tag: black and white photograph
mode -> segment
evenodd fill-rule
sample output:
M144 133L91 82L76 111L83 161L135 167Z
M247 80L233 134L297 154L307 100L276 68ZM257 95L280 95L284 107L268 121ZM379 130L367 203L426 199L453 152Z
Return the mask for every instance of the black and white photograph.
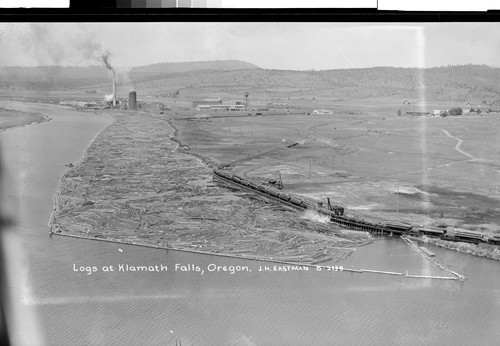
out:
M500 345L500 32L500 22L175 22L90 22L0 23L0 89L1 325L6 343L17 345Z

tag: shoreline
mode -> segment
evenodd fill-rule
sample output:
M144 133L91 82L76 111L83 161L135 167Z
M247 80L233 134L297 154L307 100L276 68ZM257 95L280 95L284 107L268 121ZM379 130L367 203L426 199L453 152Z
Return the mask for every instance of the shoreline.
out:
M323 270L339 272L360 273L367 273L387 275L398 276L409 278L428 279L447 280L464 281L458 277L434 276L417 275L406 273L394 272L370 269L362 269L346 268L334 265L330 266L317 264L291 262L262 258L253 257L242 255L232 254L213 253L188 249L181 249L173 247L168 247L156 246L152 244L143 244L133 243L112 239L89 237L66 233L55 233L51 232L51 236L54 235L82 239L99 241L127 245L151 248L159 250L167 250L191 253L203 255L222 257L245 260L257 261L271 263L281 264L298 267L321 268L319 271ZM341 269L335 270L336 267Z
M62 182L65 176L69 173L71 169L68 169L62 176L58 177L58 185L55 193L53 197L53 209L50 216L48 223L49 230L50 234L58 234L52 231L53 223L53 219L58 207L57 199L59 198L62 186ZM113 124L116 120L115 116L110 116L114 119L110 124L106 126L97 133L92 139L88 145L85 149L80 159L76 163L72 163L74 168L79 165L84 161L88 154L88 150L100 135L104 131Z
M453 242L440 239L434 239L428 238L427 243L443 248L444 248L465 254L468 254L477 257L482 257L497 261L500 261L500 246L493 249L488 247L468 243L460 242ZM420 239L419 241L426 243L426 242Z
M67 178L71 170L69 170L59 178L59 184L53 199L53 209L48 224L50 235L58 235L82 239L104 241L119 244L139 246L157 249L177 251L239 259L243 259L266 262L298 266L303 266L328 268L333 266L320 265L321 262L303 261L301 257L299 262L293 262L273 258L273 256L263 256L255 254L247 255L247 251L237 250L232 250L236 253L227 253L208 251L203 251L175 246L161 245L136 242L129 240L121 241L117 239L113 239L109 234L102 234L87 236L82 231L82 235L75 234L68 231L63 231L60 225L54 222L57 212L61 211L59 202L61 198L61 193L64 179ZM367 272L390 275L396 275L417 278L444 279L451 280L456 279L451 277L425 276L388 272L380 270L345 268L345 271L362 273ZM79 167L89 156L89 150L103 132L116 122L117 118L117 114L112 114L113 120L110 124L97 133L87 147L81 159L75 163L74 169ZM166 121L171 127L171 131L169 139L178 146L172 152L180 152L180 154L186 155L195 160L202 160L201 164L207 166L206 161L191 153L179 151L179 142L173 139L177 129L166 119L159 119ZM351 245L357 247L366 245L372 241ZM125 237L133 237L134 233L125 235ZM342 258L344 254L342 253L335 262ZM331 257L326 261L332 261ZM190 246L198 246L192 244Z
M33 125L37 125L42 123L51 121L52 119L51 117L41 113L31 112L27 112L13 109L9 109L0 107L0 119L1 117L1 112L6 111L10 111L20 113L24 116L35 116L41 118L34 121L29 122L21 120L19 123L11 125L5 126L5 127L0 125L0 133L11 130L19 128L21 128Z
M219 245L200 239L189 240L185 241L179 238L172 240L167 239L166 242L158 240L156 242L164 245L147 244L143 244L132 241L120 241L112 238L113 234L107 233L102 234L97 233L99 238L94 235L89 236L85 236L85 232L90 232L90 228L85 228L81 231L83 235L74 234L75 230L68 230L64 231L60 224L55 223L55 218L62 209L59 202L62 197L61 193L64 179L70 179L70 174L73 169L79 168L82 164L89 156L89 150L95 143L105 130L109 129L117 120L120 114L109 114L113 118L112 122L96 134L85 150L80 160L74 164L73 168L69 170L60 177L58 187L56 193L53 198L53 209L48 224L49 229L51 234L70 236L91 240L103 240L103 237L107 241L125 244L143 246L160 249L191 252L199 254L203 254L264 261L270 261L274 263L283 263L299 265L303 265L307 264L314 265L324 262L338 261L342 256L338 258L330 255L335 246L330 245L323 253L321 257L318 252L300 253L295 251L274 256L274 257L293 258L298 262L280 262L279 259L272 259L274 254L262 256L254 252L253 256L249 255L236 255L232 252L248 253L253 252L246 246L238 247L239 240L232 244L229 239L226 245L235 245L228 250L224 249L224 245ZM169 129L167 129L168 139L175 146L169 150L175 156L176 153L185 156L190 159L197 161L200 166L210 169L211 160L204 157L199 154L188 152L182 149L183 143L176 136L180 130L173 124L171 119L155 116L151 114L129 114L127 115L136 120L145 117L168 124ZM213 250L202 251L181 248L187 244L194 247L206 247ZM131 230L125 229L124 237L141 236L140 231L138 234ZM141 234L147 239L150 239L155 236L149 232ZM167 246L172 242L179 242L178 246ZM206 219L201 216L187 219ZM143 207L148 210L147 204ZM185 220L184 224L191 222ZM361 246L356 244L350 246ZM197 180L201 176L197 176ZM67 210L63 213L67 214Z
M64 222L64 218L71 214L77 218L86 219L85 214L80 215L80 211L82 207L86 210L93 208L95 203L100 203L106 205L107 201L112 204L118 199L121 202L125 201L126 205L137 202L139 196L134 191L140 192L140 196L144 195L148 196L148 185L141 189L142 185L131 187L127 184L133 183L139 173L133 169L127 169L131 165L126 162L117 168L109 167L106 163L106 159L98 156L108 152L110 148L105 146L106 150L102 150L103 142L110 143L109 145L121 147L119 142L125 137L128 143L132 143L128 132L123 133L123 128L130 128L130 124L136 122L140 122L134 125L139 126L144 125L143 115L131 114L125 114L121 117L115 115L113 122L97 134L87 148L82 159L59 179L59 184L53 199L53 209L48 224L49 229L51 234L62 235L74 235L74 232L83 233L77 237L94 240L96 236L86 237L84 234L88 232L92 232L110 240L113 238L113 232L124 232L124 237L132 237L135 235L139 235L151 240L151 247L158 248L165 248L179 250L179 246L168 246L169 243L176 242L181 246L186 245L204 247L215 250L214 252L200 251L196 251L196 253L201 253L218 255L223 254L225 255L238 252L242 253L253 252L247 249L251 246L267 242L270 237L282 236L279 230L270 229L271 233L258 230L247 229L248 225L232 225L235 221L226 215L221 215L220 218L215 218L214 221L223 220L223 223L218 222L206 225L212 221L204 221L204 226L203 230L196 231L196 224L202 224L198 221L193 221L193 219L206 219L195 215L189 214L189 206L187 212L178 216L177 218L175 209L160 210L167 213L166 219L175 219L168 224L174 223L178 224L177 228L167 227L166 230L167 234L159 232L156 235L152 229L148 228L148 221L140 221L139 225L136 220L139 216L133 217L134 213L125 216L122 209L113 209L118 213L123 213L121 217L125 221L118 221L118 225L112 226L113 220L109 219L106 224L112 228L97 229L93 226L99 217L99 207L96 207L97 218L93 224L91 219L83 221L84 224L72 226L65 222L70 228L65 230L65 226L57 219L61 214ZM178 142L173 139L175 128L169 124L169 128L163 127L160 132L167 132L166 136L160 136L163 138L168 137L170 144L163 141L149 138L145 139L135 132L143 131L144 134L144 128L139 129L132 126L138 143L144 142L143 147L149 152L154 151L159 145L162 149L166 145L171 154L166 157L167 161L163 164L159 161L155 161L155 165L160 165L164 169L170 170L182 175L183 179L187 179L187 184L182 186L180 194L172 193L162 195L157 192L153 194L152 199L163 199L167 198L167 204L171 204L189 197L185 196L191 194L195 199L199 198L199 193L194 193L188 185L195 179L203 179L204 174L208 176L206 183L212 187L206 187L201 191L201 195L207 192L203 203L214 204L210 202L212 193L209 192L216 189L215 196L220 196L218 194L235 196L234 194L214 185L212 175L209 168L205 160L189 153L183 152L178 150ZM281 256L273 250L273 245L279 244L282 247L283 238L279 243L275 241L271 242L269 250L265 250L265 255L255 253L253 257L257 260L264 260L270 257L297 257L297 261L307 262L316 264L333 260L338 261L341 257L346 258L349 253L343 257L343 253L336 253L339 247L351 246L358 246L361 236L357 235L337 237L332 234L328 241L323 238L327 235L320 235L313 233L310 229L306 232L308 225L307 221L296 219L305 224L300 226L301 232L290 230L288 240L292 241L302 234L302 238L309 239L318 239L316 240L307 240L305 244L300 242L298 245L290 244L290 248L285 248ZM101 177L96 179L96 175L111 180L111 181L125 179L126 183L120 183L113 185L111 191L114 192L116 188L122 190L123 196L113 198L107 195L101 196L105 200L99 200L99 196L100 190L92 192L92 189L96 189L92 182L101 181ZM66 205L68 201L68 194L63 196L62 191L65 183L70 184L73 178L72 185L64 192L75 193L74 189L83 188L86 193L78 195L79 200L74 207L70 204ZM152 169L148 164L148 159L140 155L136 148L132 154L127 152L123 155L129 154L133 157L127 157L127 160L139 160L141 166L148 166L146 169ZM102 165L111 170L107 175L102 170L97 171L91 167L85 167L84 162L90 158L94 159L86 166L92 166L94 162L98 162ZM138 208L145 213L150 207L147 202L148 197L138 200L145 201ZM109 129L113 125L117 126L110 131L116 131L108 138L101 138L104 130ZM163 174L161 179L167 179L166 184L175 184L175 176L166 176ZM258 203L257 208L263 208L267 207L272 209L277 207L273 205L269 207L267 203ZM199 233L206 233L210 233L209 239L216 237L215 242L201 239L207 239L205 235L199 236ZM92 154L88 151L95 145L99 145L99 150L96 155L95 147ZM113 170L118 169L120 175L113 178ZM143 184L150 184L152 179L143 179ZM132 241L123 243L134 245L142 245ZM234 212L238 212L237 208L235 209L232 204L228 206ZM61 202L64 197L66 210L63 209ZM131 228L134 224L140 226L141 230ZM155 243L165 244L166 241L167 246L157 246ZM162 185L165 191L170 191L167 186ZM196 169L193 168L191 162L196 163ZM150 117L157 120L166 121L156 117ZM180 166L176 165L176 160L180 160ZM199 168L203 167L205 168L201 174ZM283 219L283 215L281 211L278 216ZM125 167L126 171L120 170L119 167ZM101 139L100 143L96 144L96 139ZM305 252L298 254L299 248ZM142 229L143 223L146 223L146 228ZM83 182L80 173L85 177ZM107 233L99 233L101 229ZM161 221L168 221L160 217ZM157 126L154 121L152 126ZM120 119L120 123L117 123L117 119ZM145 127L151 127L152 123ZM161 155L165 160L165 154ZM222 208L224 208L224 202L222 202ZM172 234L175 239L168 239L172 237ZM182 171L185 169L189 169L189 171ZM185 167L186 163L190 167ZM240 258L250 258L244 256ZM194 176L188 176L194 173ZM151 143L146 141L154 141ZM187 230L183 234L183 230ZM186 235L189 239L185 239ZM119 136L115 138L112 136ZM85 182L88 181L90 185ZM366 238L364 244L366 244Z

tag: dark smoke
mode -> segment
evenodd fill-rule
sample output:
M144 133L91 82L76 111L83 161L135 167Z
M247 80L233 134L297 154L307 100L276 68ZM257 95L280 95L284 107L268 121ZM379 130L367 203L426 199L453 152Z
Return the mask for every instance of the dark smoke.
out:
M115 73L115 71L110 62L110 54L107 50L106 52L102 53L101 57L104 64L106 68L113 72L114 75Z

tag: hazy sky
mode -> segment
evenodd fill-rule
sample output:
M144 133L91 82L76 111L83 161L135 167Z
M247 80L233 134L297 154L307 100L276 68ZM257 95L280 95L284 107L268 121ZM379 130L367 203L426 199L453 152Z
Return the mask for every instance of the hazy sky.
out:
M149 23L63 23L59 24L0 24L0 65L99 65L99 52L110 51L112 64L119 66L134 66L165 62L220 60L238 59L252 63L263 68L296 70L350 68L381 66L412 67L427 67L473 63L500 67L500 23L441 23L429 24L411 23L407 24L397 23L381 24L371 23Z

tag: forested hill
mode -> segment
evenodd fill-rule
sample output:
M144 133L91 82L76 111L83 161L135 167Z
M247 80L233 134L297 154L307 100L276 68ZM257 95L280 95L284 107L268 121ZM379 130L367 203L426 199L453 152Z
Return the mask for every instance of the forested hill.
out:
M219 71L199 70L188 73L178 73L165 76L159 75L150 77L147 81L135 80L138 89L142 89L150 93L160 93L164 90L182 90L195 93L240 93L246 91L254 93L265 93L271 96L290 97L318 97L335 100L354 99L389 96L414 97L424 94L429 100L480 101L484 103L500 104L500 69L481 65L462 65L424 69L384 67L317 71L303 71L252 69L228 71Z
M86 67L66 66L41 66L37 67L0 67L0 87L14 87L32 89L52 89L57 90L90 87L102 84L109 84L112 74L109 70L102 66L90 66ZM116 74L118 83L123 82L128 82L139 83L153 79L166 78L173 74L182 73L187 74L199 71L210 71L214 72L238 70L253 69L257 69L257 66L242 61L232 60L225 61L203 61L197 62L163 63L130 68L116 67Z
M290 97L318 97L336 100L389 96L414 97L424 94L429 100L480 101L484 103L500 104L500 69L481 65L466 65L441 67L425 69L384 67L314 71L268 70L240 61L169 63L137 67L119 74L119 84L121 79L147 94L161 94L175 90L186 92L211 94L222 93L238 94L245 91L253 93L265 93L271 96ZM0 69L0 86L6 87L13 86L60 89L75 88L88 88L103 84L109 84L110 72L101 67L41 67L33 68L13 67Z
M257 66L249 63L237 60L227 60L225 61L207 61L189 62L167 63L162 63L138 67L133 68L130 73L130 78L133 80L150 76L157 75L177 73L183 73L195 71L226 71L252 69L258 69Z

